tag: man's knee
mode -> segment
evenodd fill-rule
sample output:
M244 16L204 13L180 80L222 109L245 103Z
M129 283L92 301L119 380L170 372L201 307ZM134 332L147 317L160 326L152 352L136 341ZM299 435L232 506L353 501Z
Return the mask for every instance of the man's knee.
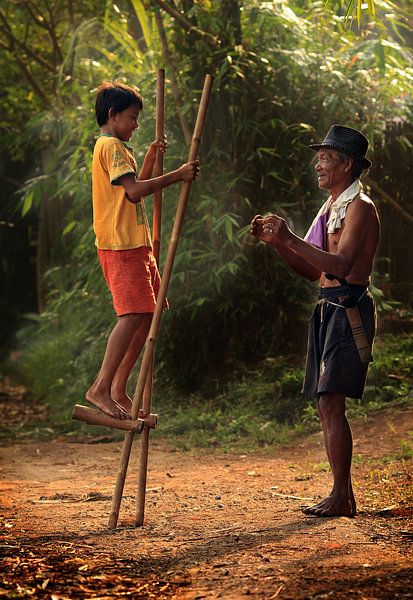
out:
M343 416L345 413L345 395L338 393L332 392L330 393L321 394L318 399L318 408L321 418L326 420L333 419Z

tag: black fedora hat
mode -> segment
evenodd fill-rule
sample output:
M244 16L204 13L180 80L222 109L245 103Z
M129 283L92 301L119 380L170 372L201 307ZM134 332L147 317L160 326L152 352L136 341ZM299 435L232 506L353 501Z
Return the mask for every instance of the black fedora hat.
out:
M318 144L310 144L309 147L316 151L317 151L323 148L336 150L361 162L364 168L370 168L372 163L365 157L369 143L366 137L359 131L352 128L339 125L332 125L322 143Z

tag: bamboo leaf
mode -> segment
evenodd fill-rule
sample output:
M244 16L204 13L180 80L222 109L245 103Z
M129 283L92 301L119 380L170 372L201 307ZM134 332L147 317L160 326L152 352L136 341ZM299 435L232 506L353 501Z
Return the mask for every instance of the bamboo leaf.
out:
M152 44L153 39L150 20L143 4L140 0L131 0L135 13L139 21L144 37L146 45L150 48Z
M76 227L77 223L77 221L71 221L63 230L62 234L65 235L66 235Z
M368 7L369 13L373 16L375 16L375 7L374 0L367 0Z
M375 47L375 53L376 55L379 68L382 73L384 72L386 68L385 53L384 47L380 40L379 39Z
M32 206L33 202L34 195L34 191L32 188L24 197L23 207L21 213L23 218L29 212Z
M225 230L227 237L231 242L233 238L233 234L231 218L230 220L229 218L225 220Z

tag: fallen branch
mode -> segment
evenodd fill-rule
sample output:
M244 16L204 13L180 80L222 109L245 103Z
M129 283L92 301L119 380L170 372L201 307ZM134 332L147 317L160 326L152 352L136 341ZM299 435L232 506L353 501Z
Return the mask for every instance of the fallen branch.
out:
M204 31L194 26L179 12L175 9L171 7L168 3L163 0L153 0L157 5L175 19L177 23L179 23L182 28L189 33L193 32L202 38L206 38L212 41L217 46L218 42L217 38L213 34Z
M413 216L407 211L391 196L386 192L374 181L367 177L366 181L367 185L375 192L400 215L403 220L408 223L413 225Z

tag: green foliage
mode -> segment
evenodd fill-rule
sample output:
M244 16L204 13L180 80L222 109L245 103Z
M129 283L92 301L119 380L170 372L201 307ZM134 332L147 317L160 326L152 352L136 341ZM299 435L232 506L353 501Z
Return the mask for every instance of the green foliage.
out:
M190 398L183 403L181 398L173 392L160 393L157 408L162 416L159 434L166 437L169 442L185 449L218 447L225 450L247 451L289 441L304 432L319 430L320 426L316 406L316 401L300 394L303 371L293 364L298 361L293 356L283 359L267 359L253 371L246 372L241 380L230 383L222 393L209 400L198 396ZM387 335L378 337L375 349L375 359L370 368L366 390L363 400L348 400L348 413L351 419L369 415L369 411L376 411L393 405L397 407L411 402L413 397L412 365L413 343L411 336ZM407 440L402 443L401 455L406 459L411 458L411 443ZM328 463L323 463L318 466L323 470L328 469ZM161 398L167 398L164 404Z
M53 303L54 311L49 311L41 316L39 324L26 326L19 334L22 344L27 348L18 367L21 380L29 385L33 394L37 397L46 401L50 408L53 422L68 422L74 403L83 400L85 392L91 384L91 378L98 372L113 316L108 297L107 301L107 309L100 312L96 312L96 298L84 288L72 290L71 294L59 295L58 301ZM91 335L91 331L101 333ZM107 295L106 291L102 290L103 295Z
M349 400L348 405L349 416L359 416L366 415L369 411L385 407L389 403L394 402L404 404L411 402L412 397L413 347L413 340L411 335L394 335L386 334L378 337L374 350L374 362L370 365L368 378L363 400Z
M284 2L264 3L249 1L239 10L238 4L197 2L182 12L183 24L162 13L161 20L174 64L167 64L167 131L170 148L165 167L174 168L187 157L181 127L182 117L192 126L205 70L215 73L214 90L201 149L202 173L192 192L169 292L171 311L164 316L157 351L159 384L210 397L222 390L222 377L240 375L267 356L281 357L293 352L304 353L306 322L314 292L313 287L295 276L274 253L248 236L248 224L255 213L276 212L285 216L297 234L303 234L320 202L307 145L326 131L333 120L361 128L373 142L373 150L379 153L383 127L396 116L402 121L411 118L412 60L402 44L406 19L404 12L373 29L371 22L361 34L347 29L342 19L325 10L323 3ZM21 204L23 213L38 208L47 196L48 203L63 201L65 218L58 224L59 248L52 247L49 268L45 274L48 291L46 310L25 347L23 369L27 381L33 381L40 364L37 354L45 361L56 355L56 364L45 369L39 393L45 393L58 382L66 403L80 396L96 372L112 316L108 297L97 262L91 229L90 162L96 128L93 112L94 92L102 79L115 77L140 86L145 100L141 126L133 145L139 162L154 132L154 70L165 61L151 2L86 3L83 14L79 3L68 27L65 6L52 3L58 17L61 60L53 53L53 77L47 81L42 97L33 90L35 103L19 149L36 146L35 171L22 189ZM302 407L296 399L300 376L294 368L278 389L269 381L263 395L278 398L277 408L271 408L271 419L289 411L294 420ZM170 187L166 192L163 213L163 257L171 228L178 190ZM34 28L24 5L15 5L15 34L21 31L20 21ZM11 119L29 101L16 93L8 113ZM47 43L34 39L40 55L50 58ZM39 60L34 66L28 56L27 67L40 70ZM174 78L178 94L169 84ZM394 23L394 34L389 31L389 23Z
M222 451L230 451L235 449L245 451L250 451L287 442L292 436L287 426L274 421L267 420L262 416L246 410L235 416L227 408L218 408L208 403L201 406L199 402L193 401L183 408L181 406L175 414L165 415L165 426L160 434L171 444L185 450L200 449L210 450L212 448L218 448Z
M401 450L397 457L403 460L409 460L413 458L413 446L410 440L403 440L400 442L401 448Z
M246 370L236 379L216 387L214 394L184 395L180 389L155 379L153 403L153 410L160 415L159 429L152 433L185 450L218 448L224 451L248 451L270 448L275 444L285 443L304 433L316 431L320 428L315 399L302 396L300 392L303 377L302 360L292 356L264 360L252 370ZM85 391L91 383L90 374L98 371L111 315L97 315L91 304L88 312L66 315L59 324L60 337L47 337L47 327L41 322L43 334L40 338L30 339L35 330L28 329L23 333L29 347L20 366L20 377L29 382L36 396L44 399L49 407L49 422L37 435L50 435L58 431L76 434L85 433L85 428L69 419L74 404L83 401ZM410 335L385 335L378 337L375 350L375 360L370 369L365 395L362 401L348 399L348 414L351 419L368 416L369 412L392 406L396 408L411 403L413 395L412 369L413 343ZM100 321L101 335L97 338L86 336L93 320ZM399 452L406 459L410 458L411 444L407 439Z

